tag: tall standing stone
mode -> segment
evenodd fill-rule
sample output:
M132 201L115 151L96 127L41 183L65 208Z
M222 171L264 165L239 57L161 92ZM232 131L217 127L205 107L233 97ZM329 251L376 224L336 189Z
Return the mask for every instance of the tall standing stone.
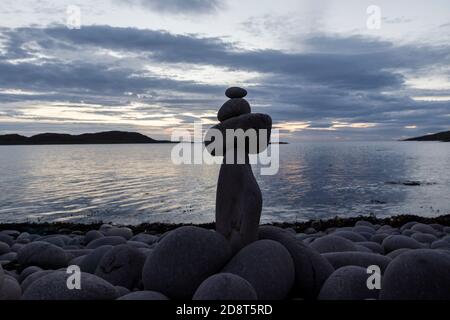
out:
M223 143L218 150L213 148L208 149L212 155L224 155L224 160L220 169L216 198L216 230L226 238L235 252L254 241L258 240L258 229L262 207L262 195L249 162L249 154L256 154L265 150L269 144L272 122L270 116L263 114L252 114L249 103L242 98L248 93L242 88L233 87L226 90L226 95L230 98L222 107L218 113L219 124L210 129L205 138L205 144L207 148L212 146L214 140L210 134L214 129L222 134ZM257 141L247 139L241 144L234 139L226 139L226 132L231 129L235 131L241 129L245 131L254 130L257 135ZM226 157L233 151L234 157ZM265 129L267 134L262 134Z

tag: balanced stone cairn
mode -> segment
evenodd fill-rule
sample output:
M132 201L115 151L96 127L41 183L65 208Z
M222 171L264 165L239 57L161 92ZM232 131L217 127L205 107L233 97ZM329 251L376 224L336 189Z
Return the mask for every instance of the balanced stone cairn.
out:
M247 94L247 90L237 87L231 87L226 90L225 95L230 99L224 103L218 112L217 117L220 123L211 128L205 137L205 146L212 146L211 136L212 128L222 133L223 144L220 150L209 150L212 155L223 155L224 159L219 174L216 197L216 230L226 238L235 252L252 242L257 240L262 204L262 197L260 189L254 176L249 161L249 154L255 154L264 151L269 143L272 124L271 117L265 114L251 113L250 104L244 98ZM231 130L235 131L241 128L245 133L249 130L255 130L257 139L253 141L246 140L242 143L237 142L234 137L227 140L227 132ZM231 151L234 156L227 157Z

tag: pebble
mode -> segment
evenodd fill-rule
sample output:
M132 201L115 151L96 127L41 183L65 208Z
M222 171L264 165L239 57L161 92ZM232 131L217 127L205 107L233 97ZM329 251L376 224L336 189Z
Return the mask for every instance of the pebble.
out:
M170 300L164 294L154 291L136 291L120 297L116 300Z
M255 290L249 282L243 278L234 274L228 273L220 273L212 276L203 281L193 296L193 300L257 300L257 295Z
M334 270L331 264L321 255L318 252L304 244L294 236L277 227L269 226L263 226L259 228L259 239L268 239L276 241L282 244L289 252L294 262L295 274L294 293L303 298L308 299L316 299L321 287L325 281Z
M55 269L67 266L68 260L65 251L61 248L52 244L47 242L36 241L26 245L19 250L17 254L17 259L19 263L24 266L32 266L30 265L38 266L45 269Z
M18 300L21 298L22 292L21 286L15 278L5 274L4 279L2 285L0 289L0 300Z
M223 269L222 272L235 274L245 279L252 285L255 290L259 300L280 300L286 298L294 284L295 278L295 267L291 256L289 252L284 246L277 242L272 240L258 240L240 250Z
M339 252L337 253L327 253L323 254L334 267L336 269L342 267L351 265L366 268L371 265L375 265L379 266L382 272L383 272L391 261L388 257L373 253L359 252Z
M114 246L116 245L125 244L126 243L126 239L120 236L104 236L106 237L96 239L89 243L86 247L88 249L95 249L101 246L106 245L110 245Z
M243 98L247 95L247 91L245 89L238 87L230 87L225 91L225 95L229 98L231 99L236 98Z
M388 253L397 249L406 248L413 249L417 249L424 248L422 247L424 246L414 239L406 236L400 235L392 235L387 237L383 240L382 245L386 253Z
M55 271L43 276L31 283L22 296L22 300L111 300L116 299L117 293L114 286L101 278L91 274L82 272L81 275L81 288L70 290L67 285L67 280L70 275L63 271Z
M148 257L144 265L142 278L145 290L148 290L160 292L172 299L190 299L200 284L207 278L221 269L231 257L231 248L226 239L220 234L216 232L197 227L189 226L184 226L176 229L172 231L163 238Z
M326 281L323 286L318 297L319 300L354 300L377 299L379 290L372 290L368 289L367 284L368 274L365 268L354 266L346 266L336 270Z
M442 253L438 250L424 249L419 249L403 253L391 262L387 268L382 278L380 297L383 300L450 300L450 255Z
M129 245L118 245L107 251L100 260L94 274L104 279L115 286L122 286L130 290L136 287L141 280L142 274L142 270L146 257L146 255L137 249Z
M239 98L235 98L229 100L223 104L223 105L219 110L217 115L218 121L222 122L228 119L239 116L245 114L249 114L251 113L251 109L250 105L247 100Z
M311 244L310 242L310 247L321 253L336 252L359 251L353 242L343 237L336 236L333 234L315 239Z
M87 254L80 264L79 266L80 266L81 271L89 273L94 274L100 261L105 254L114 247L110 245L104 245L99 247L98 247L91 252L92 253Z

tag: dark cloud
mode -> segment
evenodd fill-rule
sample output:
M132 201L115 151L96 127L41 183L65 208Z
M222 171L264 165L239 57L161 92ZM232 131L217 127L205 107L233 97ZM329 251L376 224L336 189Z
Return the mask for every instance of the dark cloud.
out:
M138 5L148 9L164 13L179 14L201 14L214 12L218 9L222 7L222 1L218 0L115 0L118 2L125 4L134 5Z
M0 93L0 102L15 103L22 101L65 101L75 103L82 101L110 106L127 104L141 94L140 102L156 105L176 113L217 110L224 99L222 86L200 82L181 80L149 72L142 67L148 64L159 66L176 65L216 66L229 71L248 71L259 73L257 84L248 87L254 111L269 112L276 122L297 121L309 121L317 131L329 129L333 121L366 123L377 123L376 127L362 130L374 134L398 137L404 134L403 126L417 125L418 129L407 132L416 133L448 129L449 102L424 102L411 99L412 95L427 95L426 91L406 88L404 74L421 74L433 70L448 70L450 51L448 46L398 45L385 41L357 36L346 37L318 34L303 41L307 49L301 53L290 53L277 50L242 50L237 44L226 42L219 38L207 38L196 35L176 35L162 31L102 26L88 26L76 31L57 26L50 28L0 29L5 49L0 58L0 89L10 88L35 91L40 94L21 94ZM106 61L98 54L99 50L111 50L125 57ZM343 134L360 130L352 128L340 128L339 132ZM144 105L136 110L150 113L155 110ZM179 115L182 122L191 121L193 117ZM428 95L442 95L442 91L435 90ZM28 59L13 64L13 59ZM107 110L106 115L115 113Z

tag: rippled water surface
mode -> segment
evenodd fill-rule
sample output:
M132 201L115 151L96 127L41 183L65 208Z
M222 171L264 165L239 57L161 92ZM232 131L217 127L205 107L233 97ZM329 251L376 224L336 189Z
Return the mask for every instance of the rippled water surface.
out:
M213 221L216 185L219 167L215 165L173 165L170 156L173 145L76 145L72 146L0 146L0 222L25 221L71 221L75 222L110 221L125 224L137 224L143 222L187 222L200 223ZM450 175L448 167L450 163L450 143L418 142L389 142L381 143L343 142L339 143L301 143L280 146L280 170L276 176L260 176L258 166L253 166L264 197L263 222L276 221L298 221L313 218L356 215L373 213L379 216L402 214L416 214L428 216L450 213Z

